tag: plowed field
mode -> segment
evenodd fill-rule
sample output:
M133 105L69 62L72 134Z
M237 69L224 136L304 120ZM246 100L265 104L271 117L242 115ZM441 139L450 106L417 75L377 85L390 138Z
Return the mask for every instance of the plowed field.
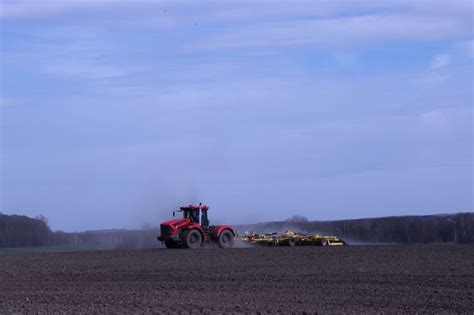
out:
M474 245L414 245L410 246L363 246L333 247L253 248L185 250L154 250L16 254L0 254L0 313L21 312L92 312L111 313L150 312L180 312L213 313L217 312L254 313L377 312L472 312L474 308Z

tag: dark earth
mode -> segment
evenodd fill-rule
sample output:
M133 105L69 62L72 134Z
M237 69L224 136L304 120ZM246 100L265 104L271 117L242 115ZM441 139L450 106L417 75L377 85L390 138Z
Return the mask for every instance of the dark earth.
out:
M25 312L80 312L121 313L140 312L167 313L171 312L198 313L324 313L357 312L413 313L417 312L472 313L474 309L474 245L417 245L403 246L384 246L242 248L228 249L111 251L17 254L0 254L0 313Z

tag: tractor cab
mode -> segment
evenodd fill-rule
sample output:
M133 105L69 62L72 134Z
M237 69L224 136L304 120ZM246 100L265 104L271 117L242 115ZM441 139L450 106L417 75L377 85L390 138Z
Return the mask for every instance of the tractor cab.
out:
M201 204L198 206L194 206L192 205L180 207L180 208L179 212L183 212L183 218L187 218L194 222L195 223L200 225L204 228L210 227L209 226L209 221L207 211L208 213L209 207L207 206L202 206ZM173 216L175 216L175 212L173 212Z

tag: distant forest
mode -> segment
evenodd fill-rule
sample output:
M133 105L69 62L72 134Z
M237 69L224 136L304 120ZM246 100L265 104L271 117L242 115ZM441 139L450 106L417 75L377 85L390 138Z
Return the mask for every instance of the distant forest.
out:
M242 234L246 231L254 231L260 233L290 230L327 235L335 235L353 244L362 243L399 243L403 244L420 243L474 243L474 213L459 213L457 214L418 216L405 216L333 221L309 221L303 217L296 216L285 221L271 222L235 226ZM117 248L130 249L159 247L156 237L159 233L159 227L143 230L110 230L82 232L78 233L54 232L49 228L46 217L31 218L26 216L0 214L0 248L48 246L95 246L103 248Z
M76 246L108 249L120 248L124 249L149 248L155 247L159 244L156 238L159 233L159 228L142 230L113 230L91 231L76 233L68 233L60 231L53 232L49 227L46 218L42 216L36 218L32 218L25 216L0 214L0 248L25 247L50 246Z

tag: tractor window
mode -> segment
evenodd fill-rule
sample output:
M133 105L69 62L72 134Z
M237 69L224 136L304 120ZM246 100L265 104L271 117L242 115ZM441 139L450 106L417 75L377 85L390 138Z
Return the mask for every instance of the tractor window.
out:
M198 222L199 222L198 214L198 210L196 210L192 209L194 210L189 210L188 217L193 221L197 223Z
M201 216L201 224L203 227L207 227L209 226L209 222L207 214L207 213L208 212L203 210Z

